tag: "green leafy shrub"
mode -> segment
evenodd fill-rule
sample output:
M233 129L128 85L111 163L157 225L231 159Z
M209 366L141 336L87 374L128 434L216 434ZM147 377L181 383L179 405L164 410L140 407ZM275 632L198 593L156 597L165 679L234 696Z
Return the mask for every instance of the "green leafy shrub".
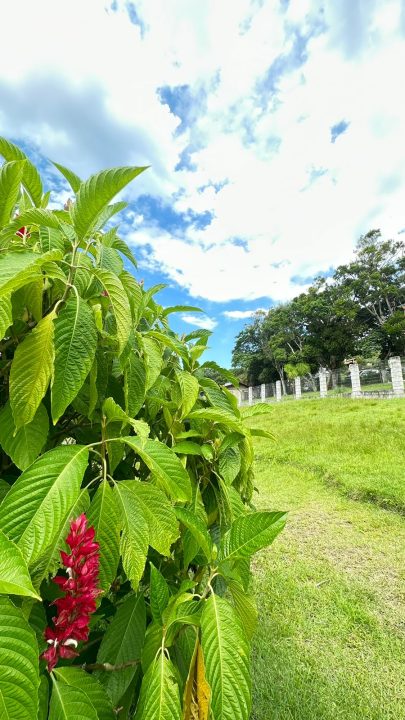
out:
M24 720L51 718L165 720L189 719L244 720L250 712L249 643L255 628L255 608L248 594L250 555L273 541L285 522L283 513L253 511L252 435L264 433L246 427L233 395L205 375L204 368L215 364L200 362L210 333L200 329L180 338L169 328L168 315L183 308L162 308L154 298L161 285L146 291L124 267L123 257L136 266L132 253L111 220L126 204L112 199L146 168L126 167L102 171L83 183L73 172L57 165L76 197L61 210L49 210L38 171L19 149L2 138L0 148L5 161L0 170L0 357L1 387L0 432L2 475L0 482L0 702L2 717ZM44 632L55 614L53 602L60 593L50 579L61 570L60 551L66 551L70 523L84 513L95 532L100 551L99 593L88 640L80 644L76 658L61 660L50 674L40 656L46 648Z

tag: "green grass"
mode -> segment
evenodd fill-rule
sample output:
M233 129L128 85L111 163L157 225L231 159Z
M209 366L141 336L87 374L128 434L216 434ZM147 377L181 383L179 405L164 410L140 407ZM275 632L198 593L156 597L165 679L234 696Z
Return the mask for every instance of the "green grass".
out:
M260 615L254 650L254 707L251 720L399 720L405 718L405 521L400 512L405 506L404 401L318 400L277 405L271 415L252 418L250 424L275 431L276 443L262 439L257 440L256 483L260 490L256 506L290 511L287 527L271 547L258 555L254 564L255 590ZM391 508L383 509L376 502Z
M337 486L348 495L358 499L371 500L383 506L405 512L405 403L403 399L393 400L354 400L334 398L314 401L304 400L274 406L274 414L260 417L260 425L275 432L277 439L272 448L267 442L259 441L256 448L260 460L262 448L266 447L266 458L271 458L274 463L308 470L330 484Z

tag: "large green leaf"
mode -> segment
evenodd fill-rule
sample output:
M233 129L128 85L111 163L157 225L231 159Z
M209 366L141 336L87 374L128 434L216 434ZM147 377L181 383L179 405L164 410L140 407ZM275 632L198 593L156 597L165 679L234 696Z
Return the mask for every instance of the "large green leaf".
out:
M135 418L142 406L145 398L146 386L146 372L144 362L139 356L132 352L125 367L124 374L124 387L126 411L131 418Z
M51 251L40 255L32 252L23 252L19 253L11 252L0 256L0 297L8 296L11 292L40 277L40 270L42 265L51 261L60 259L61 255L60 251L56 250Z
M265 414L274 413L274 406L268 403L260 402L253 405L241 408L241 414L244 419L258 415Z
M140 285L134 277L128 272L124 270L120 275L120 279L125 290L127 294L130 304L134 321L134 325L136 325L138 321L139 317L139 312L142 301L142 289Z
M89 525L94 526L96 540L100 546L100 558L99 587L106 592L110 587L116 575L119 558L120 537L119 528L119 514L115 493L110 486L107 480L103 480L99 486L93 498L88 515Z
M46 442L48 434L49 426L48 414L44 405L40 404L33 420L29 423L16 430L9 400L0 412L0 444L5 452L19 469L24 470L35 460L43 448Z
M137 263L136 259L127 243L120 238L116 236L112 244L112 247L119 251L123 255L137 268Z
M38 695L39 702L38 709L38 715L37 720L48 720L49 691L49 684L46 676L41 674L40 679L40 685Z
M137 434L143 437L148 437L150 432L150 427L144 420L135 420L131 417L115 402L113 398L109 397L103 402L103 412L109 422L121 422L123 427L126 425L131 425ZM110 447L113 445L111 442Z
M82 446L74 445L72 446L60 446L44 454L22 473L5 497L0 507L0 526L5 534L19 546L28 565L33 564L50 544L58 532L67 512L79 496L81 482L87 465L88 449Z
M87 697L97 712L98 720L113 720L117 717L113 711L110 699L105 689L94 676L77 667L62 667L54 670L54 674L57 679L65 683L82 691Z
M201 365L201 369L209 368L214 370L225 378L225 379L236 387L240 386L239 385L239 379L230 371L220 366L214 361L206 361Z
M75 206L74 204L72 215L75 228L79 236L83 238L89 234L99 214L104 208L114 197L119 192L138 175L144 171L147 167L121 167L102 171L93 175L86 181L81 184L77 192Z
M65 242L62 230L54 228L41 226L39 232L41 244L42 251L45 252L53 250L59 250L63 253L65 246Z
M146 388L147 390L153 386L160 374L163 362L162 351L160 344L153 338L144 335L140 336L146 368Z
M59 683L53 675L53 681L52 692L49 711L49 720L80 720L98 720L98 715L94 706L86 693L82 690L66 683L62 681Z
M184 341L188 343L192 340L196 340L200 341L194 346L198 347L202 347L206 346L209 339L213 332L204 328L200 328L192 331L184 336ZM209 364L205 362L204 367L205 365L209 366ZM216 363L213 364L216 365Z
M204 311L200 308L194 306L184 305L178 305L174 306L171 306L164 309L162 315L164 317L166 317L170 314L180 312L198 312L203 313Z
M205 457L204 453L203 446L196 443L188 440L183 440L185 441L176 442L176 444L172 446L174 452L179 455L196 455L201 457Z
M149 667L143 679L142 683L140 696L134 720L181 720L182 716L179 689L176 679L175 670L171 662L162 650L159 655Z
M124 442L134 450L143 460L153 475L158 485L162 487L171 499L175 501L186 502L191 500L191 484L189 476L178 457L169 447L158 441L136 437L124 437L120 440Z
M246 432L240 420L226 410L219 408L203 408L190 412L187 417L190 419L202 421L204 420L226 426L230 430L234 432L238 432L241 434L245 434Z
M79 189L82 182L79 176L77 176L74 172L60 164L52 161L55 166L65 178L68 182L72 189L76 193Z
M211 707L212 717L216 720L248 720L251 706L250 687L249 647L234 609L224 598L212 594L206 602L201 617L201 640L205 661L206 677L211 688Z
M16 203L20 187L23 171L24 163L19 161L13 161L11 162L6 162L0 169L0 227L8 223L12 212Z
M222 388L213 380L209 378L201 378L200 383L210 403L216 410L221 409L229 414L238 418L241 416L237 407L237 399L232 395L227 394L226 389Z
M232 595L235 608L244 631L248 639L251 640L255 632L257 624L257 615L258 615L254 599L248 595L238 582L232 580L227 584Z
M122 529L120 548L122 559L123 568L134 589L137 589L144 570L149 544L149 534L148 525L133 495L130 491L123 483L119 483L116 490L120 505L120 526Z
M119 348L119 353L122 353L128 341L131 330L131 310L128 297L119 278L110 271L99 268L95 268L93 272L102 285L104 289L108 294L109 299L116 324L117 337Z
M52 228L56 230L62 227L56 214L49 210L37 208L31 208L21 213L17 218L13 220L0 231L0 243L4 246L7 240L12 239L21 227L26 227L31 228L31 226L45 227ZM58 249L57 250L58 255L54 258L59 260L62 256Z
M251 436L264 437L273 440L275 440L275 435L269 431L265 430L261 428L250 428L250 434Z
M224 451L220 453L219 460L219 471L226 485L231 485L238 474L241 466L241 455L238 447L227 447Z
M54 323L54 337L55 351L54 374L51 393L52 417L55 424L78 393L84 382L93 364L97 345L97 332L93 313L85 301L76 296L67 302L60 312Z
M186 417L195 404L199 395L199 381L190 373L185 371L177 370L176 373L176 377L180 388L181 398L181 418Z
M167 335L162 332L152 330L149 331L149 335L159 341L163 345L171 350L186 361L188 360L188 353L186 348L182 342L178 340L175 336L171 335Z
M112 217L116 214L120 212L127 207L127 203L124 201L120 201L109 205L105 206L101 212L99 213L93 226L93 232L101 230Z
M23 171L22 181L34 204L38 206L41 204L42 196L42 184L40 176L37 170L22 150L12 143L4 138L0 138L0 154L4 157L6 161L25 161Z
M138 506L139 512L145 519L148 525L149 543L157 552L168 557L170 556L171 546L179 536L179 531L175 513L165 494L153 485L146 482L141 482L136 481L126 481L119 484L119 488L124 488L133 495L133 502Z
M72 505L68 504L68 508L57 532L52 539L51 543L47 546L33 566L31 573L35 587L39 587L43 579L55 574L60 565L60 550L67 550L66 539L69 532L71 520L86 512L90 504L90 497L87 489L83 488L77 498Z
M156 622L162 623L162 612L166 609L169 599L169 590L165 579L158 569L150 562L150 605L153 618Z
M0 717L4 720L32 720L37 717L39 677L38 646L34 632L25 619L20 609L14 606L8 598L0 598Z
M0 340L3 338L7 330L13 321L12 316L12 306L10 298L11 297L5 296L0 299Z
M11 367L10 374L10 402L16 429L32 421L45 394L52 374L54 351L53 339L55 315L52 311L49 315L45 316L17 347Z
M137 666L135 663L140 659L145 638L146 620L146 611L144 598L142 593L138 595L132 594L120 605L113 620L103 636L97 656L97 663L108 663L112 665L118 665L132 661L134 665L116 671L99 673L98 678L106 690L111 699L114 706L118 704L132 680L135 674Z
M249 557L259 550L271 544L275 538L284 527L286 520L286 513L282 512L275 512L262 511L250 513L247 515L237 518L223 538L221 542L219 554L220 560L231 560L245 557Z
M36 593L32 584L26 563L19 548L0 530L0 594L10 594L36 598L40 600L40 596Z
M199 546L208 560L212 559L211 558L212 544L211 539L206 526L201 518L196 513L189 509L185 508L176 507L175 510L177 517L180 521L190 532L197 542Z
M43 291L44 285L43 277L41 275L38 279L24 286L24 288L17 290L14 296L13 301L16 296L20 296L23 305L33 317L36 322L39 322L42 318Z
M2 478L0 478L0 505L6 495L10 489L10 485Z

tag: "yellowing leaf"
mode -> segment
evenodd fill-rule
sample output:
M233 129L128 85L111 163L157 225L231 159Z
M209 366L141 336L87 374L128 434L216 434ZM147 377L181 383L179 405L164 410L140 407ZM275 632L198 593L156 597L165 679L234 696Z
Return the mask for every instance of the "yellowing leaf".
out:
M204 657L201 645L197 637L196 644L184 692L183 705L183 720L209 720L211 689L206 679Z

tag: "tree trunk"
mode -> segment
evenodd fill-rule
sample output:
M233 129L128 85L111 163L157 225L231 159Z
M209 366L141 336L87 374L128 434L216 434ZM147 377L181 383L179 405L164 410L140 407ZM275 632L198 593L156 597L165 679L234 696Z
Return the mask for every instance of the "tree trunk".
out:
M287 394L286 391L285 377L284 370L282 365L277 365L276 368L280 378L282 388L282 392L285 396Z

